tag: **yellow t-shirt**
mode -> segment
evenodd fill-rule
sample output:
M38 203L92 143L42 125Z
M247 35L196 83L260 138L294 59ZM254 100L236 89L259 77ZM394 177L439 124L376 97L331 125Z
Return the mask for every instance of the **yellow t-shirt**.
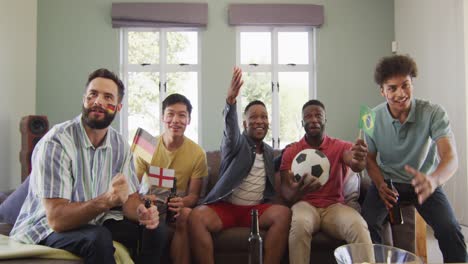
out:
M169 151L164 145L161 136L156 137L157 143L156 149L151 161L151 166L155 166L163 168L174 169L177 180L177 193L185 193L187 190L189 182L191 178L195 179L204 177L208 175L207 161L205 151L197 144L190 139L184 136L184 142L176 151ZM136 154L134 158L135 162L135 168L137 176L141 183L143 175L149 172L150 165Z

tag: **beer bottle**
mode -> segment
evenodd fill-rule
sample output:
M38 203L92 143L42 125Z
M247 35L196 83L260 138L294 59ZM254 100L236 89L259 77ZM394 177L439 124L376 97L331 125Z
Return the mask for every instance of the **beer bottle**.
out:
M399 198L397 196L397 202L393 204L393 206L389 211L389 219L391 224L394 225L399 225L404 223L400 206ZM396 188L395 188L391 179L390 178L387 182L388 187L394 191L396 191Z
M252 211L251 209L251 230L250 235L248 239L249 245L249 264L262 264L263 262L263 246L262 239L259 232L258 214L258 210L257 209L253 209Z
M176 187L177 181L175 177L174 176L173 186L167 199L167 205L166 203L167 208L166 213L166 222L167 224L172 223L174 223L176 220L175 216L176 212L169 210L169 206L168 204L171 199L177 197L177 185Z

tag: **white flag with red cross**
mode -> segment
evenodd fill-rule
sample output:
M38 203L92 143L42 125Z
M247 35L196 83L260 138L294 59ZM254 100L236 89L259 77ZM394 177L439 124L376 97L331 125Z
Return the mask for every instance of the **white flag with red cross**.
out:
M148 178L150 185L153 185L158 187L171 188L173 187L173 184L175 175L175 171L174 169L162 168L155 166L151 166L149 170L148 177Z

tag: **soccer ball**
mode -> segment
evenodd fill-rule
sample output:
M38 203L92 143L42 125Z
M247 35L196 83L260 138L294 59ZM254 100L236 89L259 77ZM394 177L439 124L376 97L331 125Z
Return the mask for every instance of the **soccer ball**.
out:
M305 173L310 173L310 175L317 177L322 185L326 183L329 177L330 163L328 159L325 154L318 150L312 149L304 149L297 154L293 160L291 169L293 174L293 181L299 182ZM311 180L304 179L304 183L307 184Z

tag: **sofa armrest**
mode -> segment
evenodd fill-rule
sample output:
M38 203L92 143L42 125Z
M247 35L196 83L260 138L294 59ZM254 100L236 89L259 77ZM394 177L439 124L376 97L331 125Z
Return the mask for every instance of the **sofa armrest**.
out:
M0 203L1 205L14 190L9 190L11 191L1 192L0 193Z
M5 223L1 223L0 221L0 234L2 235L9 236L9 234L11 230L13 227L13 225Z

